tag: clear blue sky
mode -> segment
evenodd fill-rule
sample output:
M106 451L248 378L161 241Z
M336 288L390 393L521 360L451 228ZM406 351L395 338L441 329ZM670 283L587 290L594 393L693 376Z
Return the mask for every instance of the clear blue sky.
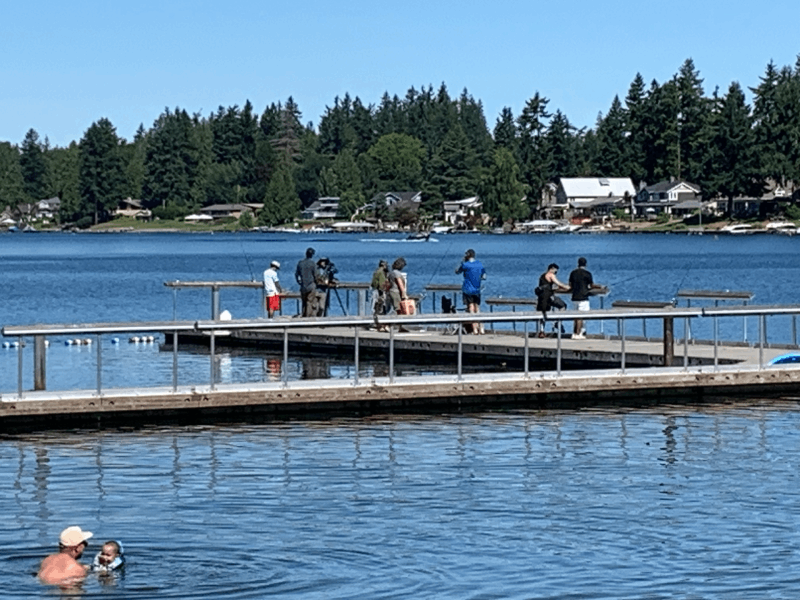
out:
M637 71L646 81L670 79L688 57L693 59L709 95L717 85L723 92L734 79L746 87L756 85L770 59L778 66L794 65L800 46L791 29L800 21L799 0L776 0L762 4L735 0L672 0L668 3L637 0L511 0L446 2L410 0L403 2L306 0L179 1L1 0L0 5L0 140L21 143L29 127L56 146L79 140L90 125L103 116L111 120L120 136L130 140L140 122L148 129L167 106L207 115L221 106L242 105L249 98L259 115L267 105L293 96L307 121L317 124L326 107L346 92L376 105L385 91L402 97L410 87L445 84L453 97L465 88L483 104L490 129L505 105L517 115L535 91L550 99L549 109L561 109L576 126L593 126L599 112L607 111L615 94L623 99Z

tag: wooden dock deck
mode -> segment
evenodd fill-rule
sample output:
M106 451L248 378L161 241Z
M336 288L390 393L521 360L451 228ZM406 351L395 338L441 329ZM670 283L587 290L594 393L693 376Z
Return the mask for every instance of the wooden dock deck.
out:
M661 339L627 338L623 344L620 338L601 336L590 336L582 340L572 340L567 334L560 340L552 334L542 339L530 334L527 341L529 360L535 364L555 361L560 342L563 364L578 367L610 368L620 366L624 350L626 367L680 366L684 364L684 346L681 339L675 342L672 365L664 365L664 345ZM458 351L458 335L431 329L415 329L408 332L394 332L393 341L395 356L413 358L421 363L453 362ZM522 332L492 332L488 330L484 335L462 334L462 353L466 361L511 362L522 365L524 361L526 341ZM293 354L324 356L335 354L352 357L355 344L353 327L331 327L306 328L288 334L289 351ZM284 336L280 330L249 330L245 329L216 336L216 347L249 346L276 350L283 348ZM786 352L786 348L767 347L762 350L746 344L719 344L717 351L717 364L735 364L758 365L760 360L766 362ZM361 355L385 356L389 349L389 333L372 329L359 331L358 338ZM715 350L713 344L696 342L686 344L686 364L690 366L711 365L715 360ZM192 344L209 345L209 336L205 332L180 332L179 345Z

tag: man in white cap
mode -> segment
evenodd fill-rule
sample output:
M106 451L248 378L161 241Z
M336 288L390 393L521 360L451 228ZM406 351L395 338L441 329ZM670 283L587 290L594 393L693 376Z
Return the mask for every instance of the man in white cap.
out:
M71 526L61 532L59 540L59 552L47 557L42 561L38 576L42 582L49 584L69 584L78 581L84 577L89 567L81 564L78 561L87 545L87 541L93 536L92 532L82 530L77 526Z
M280 263L274 259L268 268L264 273L264 284L266 300L266 306L269 318L273 318L275 311L279 311L281 307L280 293L282 293L282 289L280 285L277 271L280 269Z

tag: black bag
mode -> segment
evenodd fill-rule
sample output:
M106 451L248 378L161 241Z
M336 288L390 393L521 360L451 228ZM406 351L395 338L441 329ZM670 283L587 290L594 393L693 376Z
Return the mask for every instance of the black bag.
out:
M541 288L537 286L534 291L535 295L538 297L542 295L542 290Z

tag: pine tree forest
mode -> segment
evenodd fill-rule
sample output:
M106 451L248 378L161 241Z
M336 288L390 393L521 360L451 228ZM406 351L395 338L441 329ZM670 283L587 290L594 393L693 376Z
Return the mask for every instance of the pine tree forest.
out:
M142 124L131 141L120 138L110 120L101 117L68 147L53 147L32 128L19 145L0 141L0 209L55 196L61 199L60 223L86 226L110 220L119 199L134 198L160 218L178 218L213 204L248 203L264 204L256 223L269 226L296 221L303 209L322 196L339 196L341 217L348 218L380 192L421 191L421 212L435 219L444 201L479 196L494 223L536 217L544 186L563 177L630 177L636 186L667 180L683 180L699 185L704 199L732 200L735 196L763 193L769 186L779 185L793 195L800 180L800 57L795 65L779 68L770 61L756 86L749 88L753 104L747 104L745 91L737 81L708 93L692 60L688 58L669 81L648 83L637 73L624 96L616 96L592 128L577 128L549 99L535 92L517 115L505 107L490 127L482 106L466 89L454 97L445 86L408 90L403 97L386 93L374 105L348 95L334 98L316 125L304 123L301 109L292 97L270 105L260 112L247 100L242 106L221 107L207 116L167 107L148 129Z

